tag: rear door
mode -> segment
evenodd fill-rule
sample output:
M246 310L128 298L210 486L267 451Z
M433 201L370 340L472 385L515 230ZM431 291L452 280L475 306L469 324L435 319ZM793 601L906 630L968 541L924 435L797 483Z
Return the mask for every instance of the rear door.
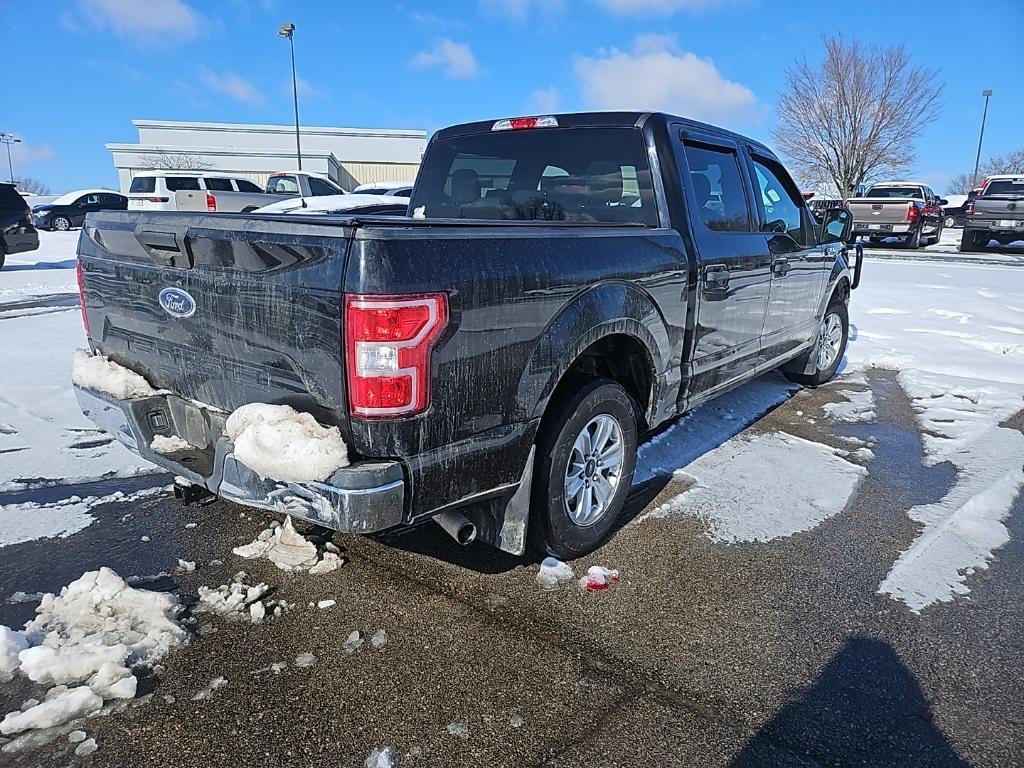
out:
M825 253L817 243L809 212L798 189L782 165L776 160L759 153L756 148L750 147L751 170L754 182L755 210L771 259L771 279L769 300L761 340L761 363L766 365L786 357L801 345L813 339L817 329L816 313L825 278Z
M104 207L101 202L101 193L89 193L78 198L71 208L70 218L73 226L82 226L88 213L99 211Z
M685 130L681 135L681 156L686 202L699 260L698 290L699 296L689 377L689 396L706 395L725 387L753 371L757 364L762 330L769 298L771 259L765 238L756 225L749 192L751 188L739 146L727 138Z

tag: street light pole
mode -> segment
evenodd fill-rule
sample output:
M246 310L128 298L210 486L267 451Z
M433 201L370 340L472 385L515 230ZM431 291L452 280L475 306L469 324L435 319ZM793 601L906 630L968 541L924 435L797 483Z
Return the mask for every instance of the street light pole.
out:
M294 37L295 25L290 22L285 22L280 27L278 31L278 37L287 38L290 44L293 87L296 143L298 170L302 171L302 160L300 138L299 113L298 108L297 82L294 46Z
M985 102L976 158L971 188L974 189L977 184L977 179L980 161L980 157L987 115L987 107L992 93L992 89L986 89L981 92Z
M11 150L11 144L21 142L21 140L12 134L4 132L0 132L0 142L4 143L7 147L7 152L8 156L10 181L13 185L14 180Z

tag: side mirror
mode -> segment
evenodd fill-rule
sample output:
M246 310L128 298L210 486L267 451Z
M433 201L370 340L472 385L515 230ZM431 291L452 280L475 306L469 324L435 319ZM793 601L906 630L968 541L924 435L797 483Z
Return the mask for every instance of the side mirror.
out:
M946 206L949 204L947 199L943 198L940 198L936 203L940 206Z
M825 212L822 223L821 244L825 244L849 241L853 228L853 219L852 214L847 208L836 208Z

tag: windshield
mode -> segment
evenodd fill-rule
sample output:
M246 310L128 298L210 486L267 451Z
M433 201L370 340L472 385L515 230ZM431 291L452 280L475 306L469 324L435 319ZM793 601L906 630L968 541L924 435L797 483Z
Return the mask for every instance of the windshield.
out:
M998 179L990 181L982 195L983 197L996 196L1024 196L1024 176L1012 179Z
M870 198L916 199L921 200L924 198L920 187L887 186L871 187L866 196Z
M556 129L544 128L471 135L433 141L428 148L412 198L411 209L428 218L445 217L478 219L629 223L658 226L658 217L643 133L633 128L588 128Z

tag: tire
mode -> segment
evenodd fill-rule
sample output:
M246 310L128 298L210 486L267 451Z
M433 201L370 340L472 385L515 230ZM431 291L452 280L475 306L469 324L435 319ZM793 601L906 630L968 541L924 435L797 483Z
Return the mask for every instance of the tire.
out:
M71 220L64 216L58 216L51 219L50 226L51 231L69 231L71 228Z
M563 559L573 559L591 552L601 544L619 517L629 492L636 463L638 433L636 404L619 384L606 379L597 379L586 383L550 406L537 436L528 547L536 554L550 554ZM605 469L586 452L595 437L605 437L603 454L616 462ZM582 484L576 496L566 499L573 480ZM573 466L579 467L576 477L572 476ZM608 494L601 500L601 488Z
M956 221L954 216L946 216L943 220L943 226L946 228L952 228L956 226Z
M940 222L937 226L935 232L929 239L928 245L934 245L939 243L940 241L943 230L943 224Z
M904 247L911 249L918 249L921 245L921 230L920 228L904 240Z
M784 371L784 375L790 380L809 387L816 387L826 383L833 378L844 356L848 340L849 327L847 304L837 297L833 297L826 310L819 328L818 340L806 357L802 358L798 368L804 368L809 361L814 359L816 363L816 371L812 374ZM822 339L827 337L833 339L826 350L822 345Z
M982 243L978 232L965 229L962 234L959 251L964 252L983 250L987 245L988 239L987 233L980 233L985 241Z

